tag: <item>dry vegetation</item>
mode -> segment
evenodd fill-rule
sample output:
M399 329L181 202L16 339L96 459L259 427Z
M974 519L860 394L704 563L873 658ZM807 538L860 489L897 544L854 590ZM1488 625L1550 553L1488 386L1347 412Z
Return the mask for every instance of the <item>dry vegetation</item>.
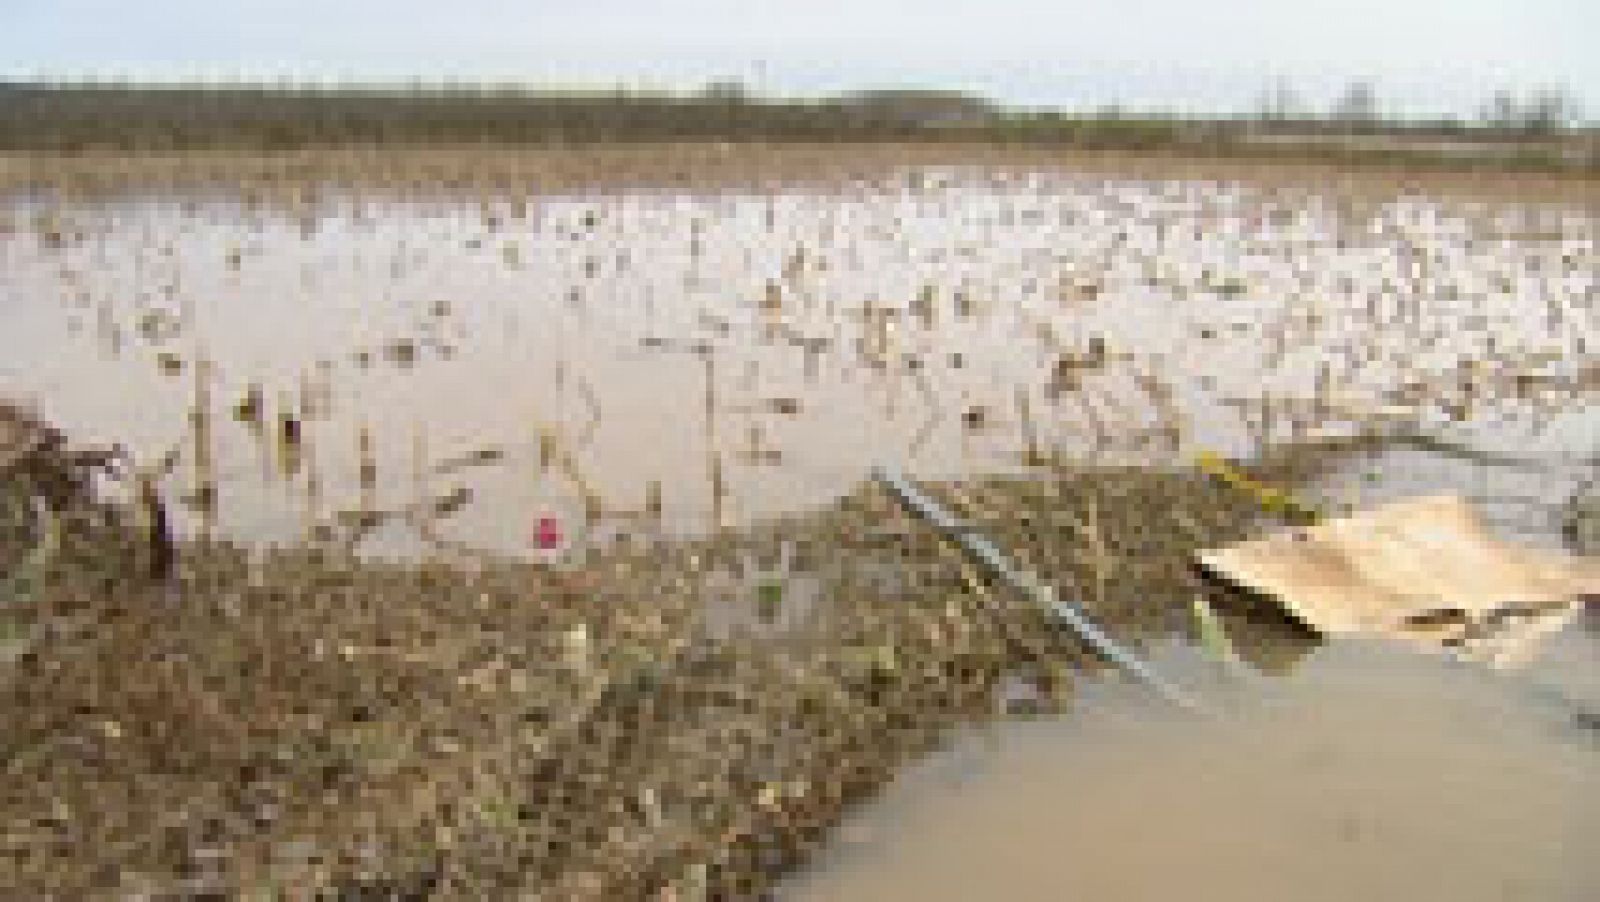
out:
M867 486L828 511L741 535L598 557L572 572L498 561L474 569L370 564L311 549L259 553L215 544L182 547L178 573L168 582L81 580L75 559L59 558L25 595L7 599L7 623L39 628L0 674L9 721L0 748L6 774L0 816L5 894L188 893L493 897L529 891L543 898L729 898L755 895L805 857L843 812L960 724L990 721L1004 701L1049 709L1069 696L1075 679L1099 666L1035 611L973 575L957 554ZM1187 600L1203 592L1226 613L1245 656L1266 668L1309 647L1306 633L1196 576L1187 559L1194 546L1244 535L1260 514L1248 500L1194 473L1063 470L1053 479L938 486L935 492L1036 566L1061 575L1094 616L1134 643L1188 632ZM782 629L771 628L783 598L740 597L717 629L706 621L707 580L750 553L769 559L783 543L825 583L811 609ZM1357 448L1346 444L1271 455L1258 472L1271 480L1301 480Z

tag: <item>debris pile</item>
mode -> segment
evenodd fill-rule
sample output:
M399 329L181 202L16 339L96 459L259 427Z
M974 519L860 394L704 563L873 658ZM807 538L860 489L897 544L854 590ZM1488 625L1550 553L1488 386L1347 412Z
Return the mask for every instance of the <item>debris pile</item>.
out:
M804 860L845 812L962 725L1063 705L1084 673L1105 666L1038 610L971 570L963 557L876 487L866 484L827 510L704 541L615 550L570 571L504 560L469 567L369 562L318 548L259 551L208 543L182 546L171 586L46 581L30 604L85 613L77 629L46 632L0 672L9 728L0 737L0 844L6 895L244 893L504 897L691 899L749 897ZM1084 608L1120 641L1138 647L1192 635L1191 603L1198 592L1220 611L1241 657L1260 668L1281 667L1316 643L1310 631L1202 576L1189 560L1199 548L1249 535L1259 509L1202 473L1061 468L1034 477L924 486ZM1280 484L1305 467L1288 454L1253 471Z

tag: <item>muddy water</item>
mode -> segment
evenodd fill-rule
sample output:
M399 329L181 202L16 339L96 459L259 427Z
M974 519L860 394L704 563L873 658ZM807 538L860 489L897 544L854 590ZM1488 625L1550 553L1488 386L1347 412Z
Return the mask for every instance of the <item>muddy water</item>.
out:
M1592 729L1575 726L1568 709L1533 699L1531 684L1558 681L1590 707L1600 704L1594 636L1573 633L1532 674L1496 675L1376 646L1353 644L1324 648L1291 677L1236 691L1229 711L1215 721L1159 717L1112 688L1090 696L1065 720L1012 725L985 739L971 737L899 782L883 800L851 818L834 849L781 895L786 900L1150 899L1311 900L1387 899L1590 900L1600 889L1600 864L1592 854L1592 838L1600 827L1600 743Z
M449 547L524 550L535 516L557 516L567 541L636 531L691 532L829 501L880 460L927 477L1020 470L1047 454L1098 460L1180 461L1201 447L1238 455L1293 434L1343 430L1380 416L1478 432L1518 448L1560 422L1536 495L1557 497L1598 438L1582 410L1597 381L1596 219L1584 210L1399 195L1380 201L1223 182L1119 179L1058 172L1025 176L955 168L898 172L834 191L514 197L418 202L367 195L310 201L291 213L193 195L93 204L12 201L0 234L0 390L37 399L48 416L84 436L122 440L145 465L178 451L164 486L185 531L272 542L351 532L354 511L375 511L360 548L402 555Z

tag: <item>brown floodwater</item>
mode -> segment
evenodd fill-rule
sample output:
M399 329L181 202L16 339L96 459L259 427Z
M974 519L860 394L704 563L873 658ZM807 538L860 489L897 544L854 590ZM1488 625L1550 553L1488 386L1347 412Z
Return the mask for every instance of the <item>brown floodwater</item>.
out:
M450 548L525 551L536 518L555 516L566 539L599 541L617 532L693 533L826 503L883 461L925 478L1020 471L1048 454L1089 461L1182 461L1202 448L1240 456L1271 440L1345 430L1383 416L1472 433L1474 441L1540 451L1544 476L1510 494L1547 500L1572 487L1574 465L1600 443L1585 404L1600 376L1592 361L1597 336L1595 216L1579 207L1404 194L1345 196L1304 186L945 167L908 169L828 188L432 198L326 193L291 210L198 193L85 202L20 196L7 202L0 237L0 391L36 400L47 416L86 438L121 441L147 467L177 449L162 485L184 532L281 543L340 532L369 511L360 550L409 555Z
M1593 634L1564 633L1530 674L1500 675L1376 645L1344 642L1322 649L1289 676L1220 693L1228 709L1213 720L1165 714L1136 703L1128 686L1090 692L1067 718L1003 726L988 736L970 736L899 780L881 799L851 817L833 847L812 869L789 882L779 898L800 902L831 900L1111 899L1346 900L1355 899L1584 900L1600 894L1600 866L1591 849L1600 823L1600 733L1573 721L1571 708L1540 693L1558 682L1566 696L1593 711L1600 702L1600 664Z

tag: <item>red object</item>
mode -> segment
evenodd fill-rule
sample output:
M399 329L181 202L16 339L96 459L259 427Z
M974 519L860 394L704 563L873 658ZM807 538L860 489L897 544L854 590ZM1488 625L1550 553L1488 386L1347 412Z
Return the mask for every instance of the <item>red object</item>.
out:
M551 516L544 516L537 519L535 538L535 545L542 550L553 550L559 546L561 540L559 526L557 519Z

